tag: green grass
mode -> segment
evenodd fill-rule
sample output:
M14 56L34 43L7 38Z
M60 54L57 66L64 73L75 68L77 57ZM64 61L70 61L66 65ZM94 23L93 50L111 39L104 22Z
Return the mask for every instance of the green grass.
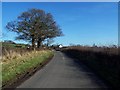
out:
M7 47L15 47L15 44L10 44L2 43L2 46Z
M24 45L26 44L16 44L6 43L2 43L3 48L4 47L15 48L17 47L15 46L21 46L23 48L27 47Z
M34 51L30 53L32 54L30 54L26 57L27 56L22 56L22 57L17 59L8 61L4 63L3 61L2 70L2 81L3 85L8 83L12 81L12 80L16 80L17 79L19 75L21 75L31 69L35 67L41 63L45 61L49 58L53 56L53 52L49 50L46 50L42 51Z

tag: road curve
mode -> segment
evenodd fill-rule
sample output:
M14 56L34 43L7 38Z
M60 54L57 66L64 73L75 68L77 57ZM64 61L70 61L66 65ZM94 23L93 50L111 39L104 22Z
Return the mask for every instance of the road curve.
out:
M107 86L99 79L99 78L95 76L95 74L91 72L88 68L83 65L79 63L79 64L72 59L68 57L64 54L58 51L54 53L56 54L55 55L51 61L43 68L37 72L30 78L17 87L18 88L103 88Z

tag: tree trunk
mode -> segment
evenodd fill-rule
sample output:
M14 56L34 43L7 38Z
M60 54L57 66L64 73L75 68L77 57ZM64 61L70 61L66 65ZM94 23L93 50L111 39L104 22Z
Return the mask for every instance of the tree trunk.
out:
M40 37L37 42L37 48L40 48L42 45L42 41Z
M35 49L35 39L33 35L32 38L32 49Z

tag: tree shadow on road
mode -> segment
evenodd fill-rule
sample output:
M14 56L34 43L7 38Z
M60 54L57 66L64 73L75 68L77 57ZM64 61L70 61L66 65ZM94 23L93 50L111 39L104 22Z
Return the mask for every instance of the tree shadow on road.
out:
M101 87L99 88L106 89L110 87L102 78L103 77L101 77L93 70L86 65L82 62L80 60L76 59L73 57L69 56L65 54L65 57L69 58L65 60L70 60L73 62L71 63L67 63L67 65L70 65L68 66L76 68L76 70L80 70L78 72L78 74L82 74L86 76L92 80L92 82L99 86ZM82 76L81 75L75 75L77 79L78 78ZM109 90L110 90L110 89L109 88Z

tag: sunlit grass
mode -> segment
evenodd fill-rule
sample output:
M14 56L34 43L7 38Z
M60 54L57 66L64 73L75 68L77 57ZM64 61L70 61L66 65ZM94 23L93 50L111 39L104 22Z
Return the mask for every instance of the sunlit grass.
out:
M5 84L13 80L14 78L14 80L19 77L17 77L17 76L28 71L30 69L35 67L49 58L53 56L53 52L49 50L44 50L40 51L34 51L28 52L23 55L20 55L16 53L17 54L13 56L16 56L16 58L12 58L10 59L4 58L3 62L2 63L2 83Z

